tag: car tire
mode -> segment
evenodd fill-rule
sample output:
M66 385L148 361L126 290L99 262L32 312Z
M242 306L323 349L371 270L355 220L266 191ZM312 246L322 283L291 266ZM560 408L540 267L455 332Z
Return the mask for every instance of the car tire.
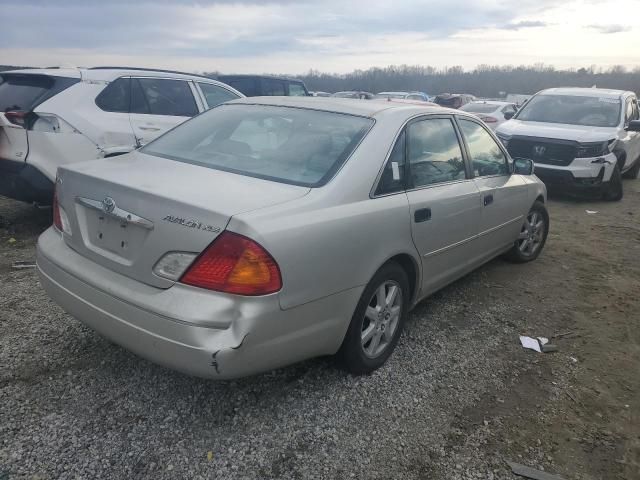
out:
M636 161L632 168L631 168L623 174L623 178L630 179L637 179L640 172L640 156Z
M606 183L605 182L602 197L603 199L609 201L620 201L623 197L623 192L622 177L619 166L615 165L614 169L611 176L610 180Z
M513 247L505 254L506 259L515 263L525 263L535 260L541 253L545 245L549 230L549 217L548 212L544 204L537 200L533 205L525 218L519 237L515 241Z
M367 285L358 303L350 323L348 330L338 353L338 357L343 367L352 374L360 375L370 373L382 366L387 360L395 348L401 334L410 303L410 292L407 274L401 266L394 262L389 262L379 269ZM392 295L391 287L395 287L395 296Z

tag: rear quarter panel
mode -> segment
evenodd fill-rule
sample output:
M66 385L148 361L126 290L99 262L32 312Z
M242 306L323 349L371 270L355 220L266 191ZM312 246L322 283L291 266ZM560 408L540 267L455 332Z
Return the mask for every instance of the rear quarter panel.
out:
M396 117L377 122L356 151L334 178L325 186L313 189L302 199L232 217L227 228L255 239L271 253L280 266L283 282L280 298L282 308L287 309L352 288L366 285L380 267L390 258L398 254L410 254L416 265L420 265L420 258L412 240L408 200L406 194L402 193L370 199L370 192L398 132L407 118L400 112Z

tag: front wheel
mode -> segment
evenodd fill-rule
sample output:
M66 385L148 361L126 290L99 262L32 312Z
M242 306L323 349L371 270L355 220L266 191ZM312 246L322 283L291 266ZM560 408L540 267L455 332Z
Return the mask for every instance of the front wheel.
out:
M338 355L344 367L353 374L365 374L370 373L384 364L393 351L400 337L410 300L409 284L407 274L399 264L392 262L383 266L374 276L365 289L356 308L346 335Z
M623 178L632 179L637 179L640 172L640 156L636 161L633 167L623 174Z
M610 179L609 182L604 184L603 197L604 200L613 201L620 201L623 197L623 190L622 177L619 166L615 164L615 166Z
M526 217L519 234L513 246L506 256L510 260L516 263L525 263L536 259L541 252L546 242L549 229L549 216L545 206L541 201L536 201L531 208Z

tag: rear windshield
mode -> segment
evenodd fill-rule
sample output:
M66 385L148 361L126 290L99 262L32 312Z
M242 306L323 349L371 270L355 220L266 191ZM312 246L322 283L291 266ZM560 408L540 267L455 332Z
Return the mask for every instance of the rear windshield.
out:
M304 186L315 187L325 184L347 159L374 123L372 119L338 113L287 107L237 104L219 106L183 124L152 142L141 150L145 153L187 163L280 182Z
M53 77L45 75L33 74L12 74L6 73L0 75L0 111L4 112L17 110L24 111L29 111L39 104L78 81L77 79L62 77Z
M556 123L600 127L614 127L621 123L621 101L617 98L568 95L537 95L531 99L522 108L516 116L518 120L526 121Z
M461 97L457 96L453 96L451 97L436 97L435 102L436 103L442 106L447 107L458 108L462 105L462 101Z
M493 112L499 108L499 106L492 104L481 104L469 103L465 105L459 110L475 113L489 113Z

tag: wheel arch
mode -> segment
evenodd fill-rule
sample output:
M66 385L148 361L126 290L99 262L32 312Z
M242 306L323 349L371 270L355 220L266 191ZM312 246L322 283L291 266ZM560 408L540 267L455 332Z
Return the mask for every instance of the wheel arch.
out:
M412 306L417 296L420 284L420 273L421 271L418 262L414 256L408 253L398 253L387 259L376 271L376 272L385 265L392 263L397 263L404 269L407 275L409 282L411 304Z

